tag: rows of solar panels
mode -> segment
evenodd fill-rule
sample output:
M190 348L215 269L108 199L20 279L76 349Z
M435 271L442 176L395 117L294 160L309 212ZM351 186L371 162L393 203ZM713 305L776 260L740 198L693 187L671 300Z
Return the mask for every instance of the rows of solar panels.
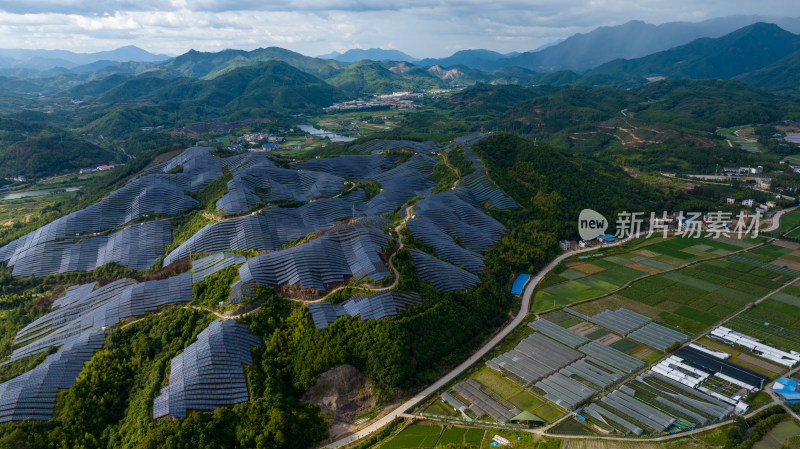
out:
M22 328L16 335L14 342L14 348L9 361L13 361L46 349L62 345L67 339L88 329L98 331L118 324L120 320L129 317L140 316L153 311L166 304L192 301L192 285L190 272L165 279L138 283L129 279L121 279L100 287L95 283L70 288L65 296L53 304L61 306L56 308Z
M374 226L373 220L367 219L337 227L338 232L331 232L296 246L252 257L240 269L241 282L252 282L262 285L295 285L302 289L326 290L330 284L342 283L352 277L358 280L365 278L377 282L391 276L381 256L388 243L388 237L382 229Z
M436 255L475 274L481 273L484 267L483 258L480 252L484 252L501 239L505 229L503 225L480 210L478 205L469 193L463 190L453 190L433 195L416 203L414 219L408 221L407 224L413 236L434 249ZM462 242L460 246L456 241Z
M377 319L396 315L400 312L414 305L422 303L419 295L415 292L403 293L386 290L367 296L355 294L342 304L334 304L327 302L311 303L308 307L316 328L326 328L341 316L348 315L354 317L359 316L362 320Z
M166 279L139 283L129 279L122 279L103 286L93 283L70 287L63 296L53 302L54 309L21 329L15 336L12 354L3 365L52 348L59 348L57 352L48 356L44 362L31 370L0 385L0 421L17 420L46 420L51 417L57 390L73 385L85 362L91 359L93 352L102 347L107 328L118 324L122 319L143 315L167 304L190 301L192 297L191 274L186 273Z
M168 386L162 388L159 396L153 400L153 419L168 416L179 418L186 417L189 410L213 410L222 406L228 406L247 401L249 397L244 371L244 365L252 365L251 347L261 347L259 339L250 333L246 326L233 321L225 321L215 320L205 329L198 334L196 341L187 347L183 352L172 359Z
M7 261L14 275L32 275L41 276L69 270L90 270L111 260L138 269L152 265L163 250L163 245L171 241L171 225L163 222L150 223L130 230L124 229L107 236L95 236L101 232L121 228L146 214L173 215L199 205L197 201L185 193L199 191L222 174L223 164L219 158L210 154L210 148L196 147L186 150L168 162L155 166L93 205L60 218L0 248L0 261ZM184 170L180 173L166 173L179 166Z
M237 255L233 253L222 252L211 255L192 261L192 283L197 283L214 274L228 267L241 265L246 261L246 257Z
M365 154L371 154L376 155L384 151L402 148L410 149L419 153L435 153L442 149L434 142L419 142L407 140L372 140L370 141L353 146L351 150Z
M463 177L463 183L464 187L469 190L476 200L482 203L489 201L489 208L508 209L518 207L516 202L499 188L493 184L489 178L487 171L483 164L472 150L465 148L464 151L465 157L471 161L475 171Z
M230 250L248 250L253 248L259 251L276 250L300 237L332 226L341 220L355 216L379 216L393 211L414 197L429 195L435 184L430 177L435 160L427 156L417 155L407 162L386 171L373 167L368 172L378 172L373 178L381 183L384 190L368 200L362 189L337 197L319 199L296 208L280 207L269 208L257 214L213 223L204 227L177 248L168 254L163 263L167 265L191 253L208 253ZM342 163L333 162L340 158L316 159L309 167L330 170L339 170L343 173L352 173L359 170L351 165L364 163L369 167L375 165L351 158ZM380 164L387 164L389 159L381 156L363 156Z
M58 390L68 388L74 384L84 365L104 343L105 331L87 330L64 338L58 351L50 355L40 364L28 372L0 384L0 422L28 420L51 420Z

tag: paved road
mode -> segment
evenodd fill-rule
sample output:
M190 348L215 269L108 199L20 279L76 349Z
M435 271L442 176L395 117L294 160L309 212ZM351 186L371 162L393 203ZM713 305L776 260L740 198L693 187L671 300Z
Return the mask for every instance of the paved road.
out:
M520 308L513 320L510 322L467 359L435 382L366 427L331 443L324 445L330 449L335 449L351 444L380 430L398 418L406 416L406 412L412 409L450 383L485 356L490 351L520 325L528 313L533 292L536 286L555 266L566 259L579 253L597 250L602 248L593 247L577 251L570 251L559 256L552 261L528 282L522 295ZM618 245L629 241L628 239L604 246L606 247Z
M777 230L780 226L780 219L782 215L788 212L795 210L798 206L776 212L772 219L772 222L770 226L762 230L764 232L773 232Z

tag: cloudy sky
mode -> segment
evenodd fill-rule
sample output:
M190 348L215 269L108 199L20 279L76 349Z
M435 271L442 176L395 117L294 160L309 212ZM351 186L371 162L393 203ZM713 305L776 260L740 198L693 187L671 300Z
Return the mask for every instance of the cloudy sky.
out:
M557 39L605 25L618 25L634 18L657 24L673 21L697 21L727 15L800 16L800 0L418 0L104 0L0 0L0 47L58 49L86 52L106 50L132 44L152 52L176 55L188 50L217 51L227 48L250 49L269 46L279 46L310 55L360 48L380 47L398 49L417 57L445 56L462 49L486 48L504 52L530 50Z

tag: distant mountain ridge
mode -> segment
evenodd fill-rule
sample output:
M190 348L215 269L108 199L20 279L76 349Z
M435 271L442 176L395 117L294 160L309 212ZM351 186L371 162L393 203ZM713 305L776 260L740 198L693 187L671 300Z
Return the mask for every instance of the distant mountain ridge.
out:
M94 65L103 67L123 62L160 62L172 58L164 54L154 54L133 45L129 45L114 50L91 53L77 53L65 50L0 49L0 69L6 68L15 69L23 68L43 71L57 68L70 69L81 66ZM104 65L98 63L104 61Z
M365 60L369 60L379 62L393 61L412 62L419 60L399 50L389 49L371 48L369 49L351 49L341 54L333 53L333 56L327 59L332 59L340 62L349 63L353 63ZM326 59L322 56L320 58Z
M590 74L613 74L624 73L629 75L645 77L652 76L661 76L669 78L687 78L696 79L717 78L726 79L749 72L762 69L800 50L800 36L789 32L773 24L757 23L735 31L720 38L700 38L688 44L640 58L627 60L621 59L604 64L592 70Z

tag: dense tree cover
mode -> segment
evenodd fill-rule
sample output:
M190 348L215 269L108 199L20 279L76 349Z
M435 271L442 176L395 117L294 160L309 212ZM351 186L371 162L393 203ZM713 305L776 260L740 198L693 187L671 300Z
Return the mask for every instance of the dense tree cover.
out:
M0 176L13 177L21 174L31 178L53 175L63 171L95 166L115 160L116 154L88 142L71 132L53 125L39 122L30 122L9 118L0 118Z

